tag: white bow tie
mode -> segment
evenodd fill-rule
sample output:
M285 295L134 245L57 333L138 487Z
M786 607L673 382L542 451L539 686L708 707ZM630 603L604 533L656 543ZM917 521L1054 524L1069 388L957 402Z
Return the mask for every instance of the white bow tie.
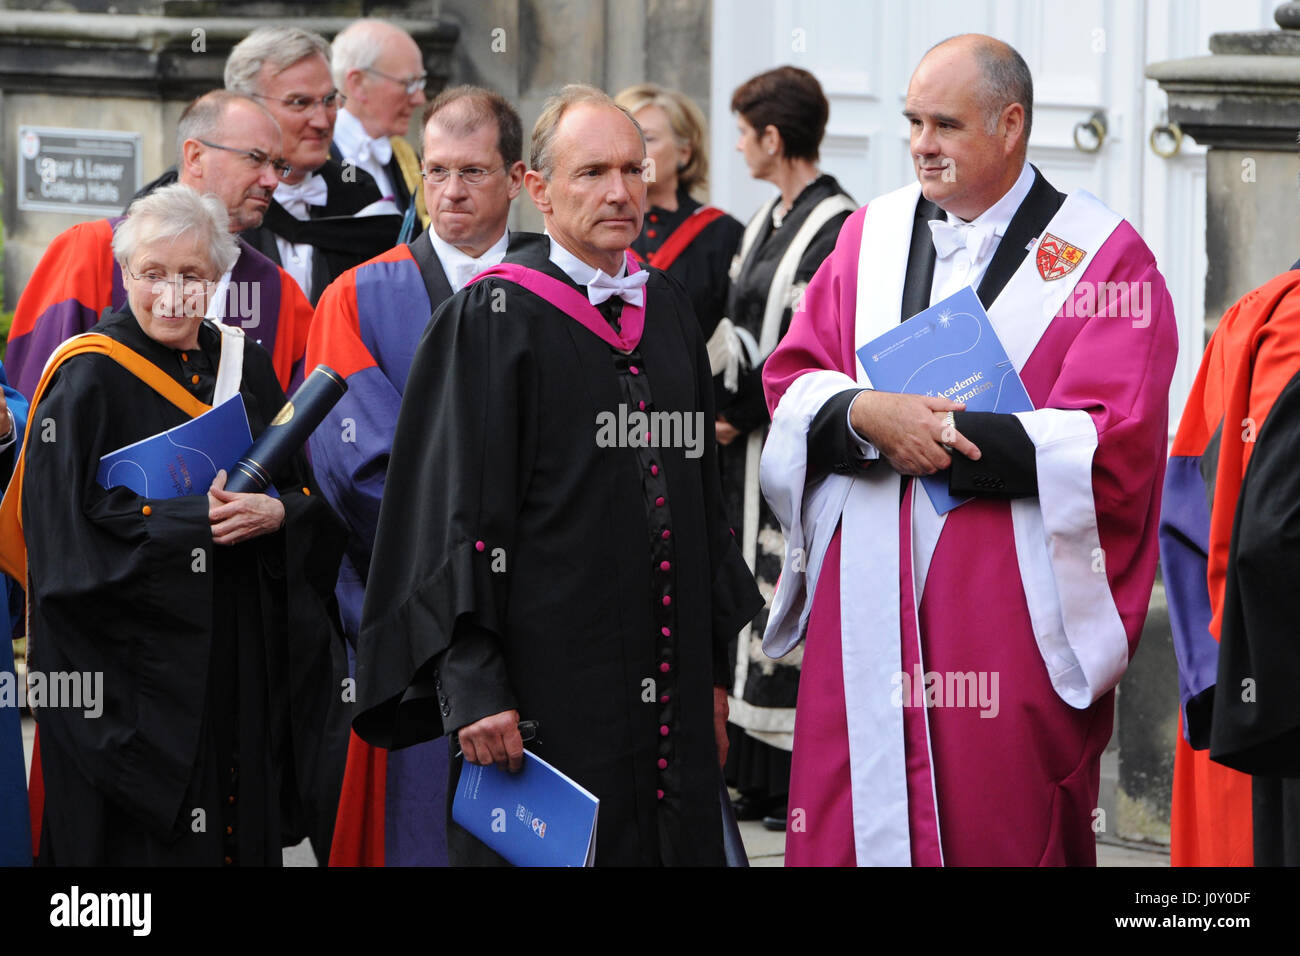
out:
M932 239L939 259L947 259L959 249L966 248L973 266L987 255L997 237L995 232L991 226L968 223L953 224L943 220L931 220L928 224L932 233Z
M612 278L599 269L595 276L587 285L587 292L590 303L594 306L598 306L610 298L616 296L622 298L625 302L634 306L644 306L644 287L648 279L648 270L642 269L621 278Z
M357 165L365 164L372 158L376 160L380 166L386 166L392 159L392 143L387 137L376 137L378 138L362 140L357 151Z
M312 173L300 183L295 185L281 184L275 189L274 199L292 215L299 219L308 219L307 206L322 206L326 204L328 196L328 187L322 176Z
M487 261L488 256L478 259L472 259L467 257L458 259L452 266L454 274L451 278L457 290L463 289L469 280L495 263Z

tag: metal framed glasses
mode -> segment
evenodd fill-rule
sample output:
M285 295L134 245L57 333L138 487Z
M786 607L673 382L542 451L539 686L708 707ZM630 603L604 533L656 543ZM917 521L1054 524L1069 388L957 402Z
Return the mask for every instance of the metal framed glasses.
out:
M482 183L488 176L505 168L504 166L487 169L479 167L468 167L457 169L452 169L435 165L422 169L422 176L426 182L436 185L445 184L454 172L466 185L477 185Z
M159 270L153 269L141 273L137 273L123 266L123 273L133 280L148 283L155 294L161 293L163 286L170 285L174 287L179 283L183 294L187 297L203 295L217 285L217 281L189 273L167 275Z
M366 67L362 70L403 86L406 94L410 96L425 89L427 82L427 74L423 73L410 77L402 78L391 75L370 67Z
M319 103L327 112L334 111L345 105L347 98L345 94L336 90L319 98L303 96L279 97L272 97L259 94L249 94L256 98L278 102L292 112L305 113L315 108Z
M287 179L293 172L293 167L281 159L273 158L264 152L256 149L245 150L211 142L200 138L196 141L208 147L238 154L245 156L249 163L250 167L259 170L269 164L281 180Z

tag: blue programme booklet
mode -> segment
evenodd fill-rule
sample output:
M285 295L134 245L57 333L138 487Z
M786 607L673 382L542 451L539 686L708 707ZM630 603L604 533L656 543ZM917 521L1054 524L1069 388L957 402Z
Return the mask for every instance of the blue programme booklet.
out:
M1011 413L1033 410L1033 404L974 290L969 285L862 346L857 354L874 387L880 390L942 397L965 404L968 411ZM948 471L920 479L938 513L942 515L968 500L954 497L948 491Z
M554 767L526 750L522 769L515 774L495 767L464 763L453 802L452 819L515 866L590 866L594 865L599 799Z
M124 486L144 497L161 499L206 493L219 469L229 470L253 443L242 396L236 392L231 398L183 424L123 447L101 457L95 480L104 488Z

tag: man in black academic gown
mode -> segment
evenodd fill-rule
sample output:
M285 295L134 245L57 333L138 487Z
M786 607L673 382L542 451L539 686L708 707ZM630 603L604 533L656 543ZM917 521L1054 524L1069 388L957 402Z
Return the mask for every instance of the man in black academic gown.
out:
M451 298L437 313L413 360L393 446L358 645L358 734L394 748L454 730L468 761L517 769L523 760L520 718L539 722L530 748L600 798L596 861L601 865L723 864L718 765L726 750L726 643L763 605L723 514L714 445L711 377L702 334L685 292L655 269L627 276L626 249L640 231L645 201L644 142L631 118L593 87L567 87L547 104L534 130L526 185L549 232L513 247L498 271ZM452 863L495 862L494 855L452 824L449 839Z
M336 117L345 100L330 75L330 46L321 36L293 26L260 27L233 48L225 66L225 88L256 98L270 110L280 124L284 138L284 157L294 171L277 189L260 227L242 234L247 241L293 275L314 305L334 277L395 245L402 219L393 203L385 203L373 178L358 167L344 164L332 144Z

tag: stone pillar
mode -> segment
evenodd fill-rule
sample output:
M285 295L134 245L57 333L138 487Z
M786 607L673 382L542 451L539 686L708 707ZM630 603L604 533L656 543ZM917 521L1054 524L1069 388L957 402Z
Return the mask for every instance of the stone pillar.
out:
M1297 200L1297 134L1300 123L1300 3L1281 3L1274 15L1280 29L1216 34L1210 40L1211 55L1151 64L1145 72L1168 94L1170 122L1177 123L1184 133L1207 147L1207 271L1205 291L1207 339L1221 316L1239 297L1284 271L1300 257L1300 204Z

